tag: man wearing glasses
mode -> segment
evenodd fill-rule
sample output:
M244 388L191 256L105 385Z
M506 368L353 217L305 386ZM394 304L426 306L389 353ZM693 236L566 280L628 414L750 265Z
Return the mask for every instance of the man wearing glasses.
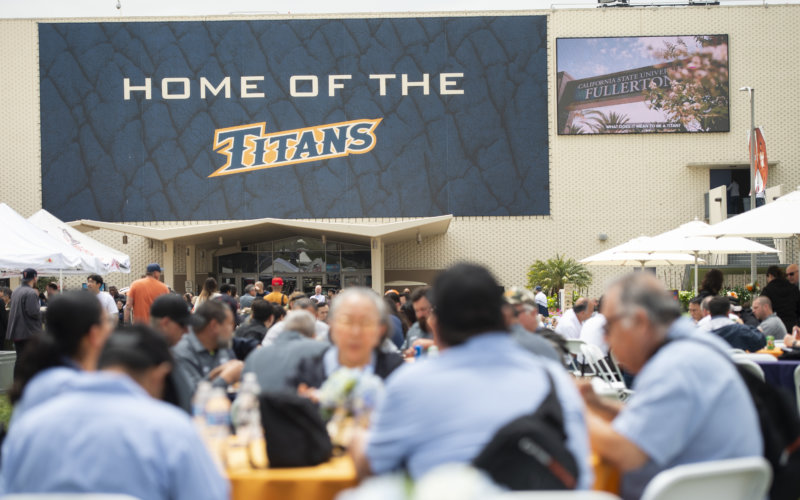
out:
M749 393L728 355L729 345L716 336L697 330L689 319L682 319L678 304L659 281L645 273L635 273L621 279L609 288L605 294L601 311L607 319L605 328L606 340L620 363L637 375L633 386L635 393L624 406L598 397L587 383L580 387L588 408L587 420L593 451L622 471L621 497L626 500L639 498L650 479L660 472L678 465L746 456L761 456L762 446L758 418Z
M796 287L798 286L798 280L800 277L798 274L798 264L790 264L786 269L787 280Z

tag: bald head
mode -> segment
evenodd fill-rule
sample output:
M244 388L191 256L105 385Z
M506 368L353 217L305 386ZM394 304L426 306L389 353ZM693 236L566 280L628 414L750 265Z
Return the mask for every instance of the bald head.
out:
M798 264L790 264L786 269L786 274L787 280L791 283L796 286L798 285L798 280L800 277L798 273Z
M594 310L594 303L593 301L583 297L576 299L574 304L573 309L578 319L582 323L588 319L593 314Z
M759 296L754 299L752 307L752 311L755 317L760 321L762 321L771 315L773 311L771 300L765 296Z

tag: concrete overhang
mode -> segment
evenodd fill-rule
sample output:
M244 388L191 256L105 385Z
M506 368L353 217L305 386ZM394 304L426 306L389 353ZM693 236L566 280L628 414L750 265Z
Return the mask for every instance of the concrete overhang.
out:
M369 245L373 238L380 238L383 244L392 244L446 233L453 215L438 216L384 223L348 223L277 219L269 218L190 225L159 226L155 227L124 223L114 223L83 219L68 223L79 231L86 232L101 229L111 230L152 239L209 248L239 244L244 245L293 236L299 234L320 237L325 236L329 239L346 243Z

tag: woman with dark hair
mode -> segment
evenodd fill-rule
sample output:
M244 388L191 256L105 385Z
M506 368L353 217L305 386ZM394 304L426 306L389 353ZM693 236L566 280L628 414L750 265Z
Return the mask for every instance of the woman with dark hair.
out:
M204 302L208 300L212 299L220 295L217 291L218 286L216 280L212 277L210 277L205 280L202 291L200 293L196 298L194 306L195 310Z
M94 295L85 291L74 291L56 295L50 300L46 314L46 329L44 333L33 337L28 347L18 362L19 366L15 379L9 392L9 400L16 405L14 415L15 419L27 408L60 392L79 371L96 371L99 355L116 322L116 318L109 318Z
M384 301L386 304L390 322L389 323L389 331L388 336L396 347L400 349L405 340L409 325L403 322L403 317L400 316L398 312L399 308L399 299L397 293L387 293L384 297Z
M701 284L697 295L701 300L706 297L719 295L723 285L723 275L721 271L717 269L711 269L705 275Z

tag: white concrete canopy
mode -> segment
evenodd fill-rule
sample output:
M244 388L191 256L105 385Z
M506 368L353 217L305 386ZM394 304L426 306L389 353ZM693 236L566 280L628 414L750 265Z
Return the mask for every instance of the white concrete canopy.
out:
M410 241L446 233L453 215L438 216L382 223L348 223L266 218L249 220L227 221L203 224L181 224L158 226L145 226L128 223L114 223L82 219L68 224L83 232L104 229L140 236L164 242L173 250L175 243L184 244L195 249L205 248L209 249L236 246L283 238L300 234L367 246L371 249L372 273L372 288L382 294L384 286L384 245ZM174 270L165 265L165 282L174 283Z

